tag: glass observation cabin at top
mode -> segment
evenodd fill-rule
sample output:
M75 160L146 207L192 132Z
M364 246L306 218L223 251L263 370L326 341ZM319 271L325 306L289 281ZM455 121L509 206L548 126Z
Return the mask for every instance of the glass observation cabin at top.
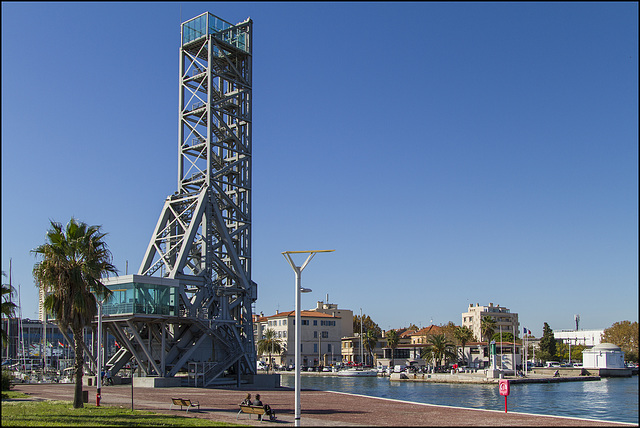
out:
M234 25L208 12L206 12L196 17L181 24L182 45L188 44L202 37L210 35L214 35L219 39L249 53L249 35L241 28L237 27L241 24Z
M135 314L164 315L177 316L177 297L179 281L171 279L152 277L140 275L126 275L107 279L102 281L113 293L103 304L103 315Z

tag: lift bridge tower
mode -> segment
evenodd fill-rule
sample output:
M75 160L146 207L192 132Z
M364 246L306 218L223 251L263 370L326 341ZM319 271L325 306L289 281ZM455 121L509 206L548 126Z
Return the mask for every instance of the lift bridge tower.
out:
M167 198L137 274L112 278L104 282L114 293L102 308L103 326L114 336L121 347L106 364L115 373L134 359L146 377L173 378L180 372L188 372L190 381L199 386L208 386L224 375L235 375L239 384L241 376L256 374L256 363L251 306L257 298L257 286L251 279L251 246L252 60L252 23L250 19L233 25L209 13L204 13L181 24L181 42L179 58L178 190Z

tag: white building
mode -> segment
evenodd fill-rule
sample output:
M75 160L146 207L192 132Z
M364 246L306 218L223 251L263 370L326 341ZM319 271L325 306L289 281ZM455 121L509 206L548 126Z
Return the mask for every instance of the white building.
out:
M314 311L301 310L301 354L302 366L332 365L341 361L341 341L342 321L341 317ZM261 340L266 330L271 329L281 341L284 350L280 355L271 354L273 364L293 366L295 358L295 311L278 312L277 314L259 319L260 325L257 330L263 334L256 340ZM269 353L257 355L258 360L268 361ZM352 318L348 322L352 324Z
M518 314L510 312L509 308L501 307L499 304L495 306L491 303L487 306L480 306L478 302L476 305L470 304L467 312L462 313L462 325L471 329L477 342L483 339L481 333L481 327L482 319L486 317L492 317L496 325L494 333L505 332L511 332L517 339L519 330Z
M311 312L319 312L332 315L340 318L341 322L340 335L341 338L346 337L350 337L354 335L353 326L353 317L354 319L353 311L348 309L339 309L337 304L325 303L322 301L318 301L316 308L308 310ZM328 301L328 293L327 295L327 303Z
M600 344L602 335L605 331L601 329L599 330L568 330L554 331L554 338L561 341L566 344L577 345L583 345L589 347L595 346Z
M609 343L601 343L590 349L585 349L583 352L583 367L586 369L590 368L595 369L625 369L624 360L624 354L619 346Z

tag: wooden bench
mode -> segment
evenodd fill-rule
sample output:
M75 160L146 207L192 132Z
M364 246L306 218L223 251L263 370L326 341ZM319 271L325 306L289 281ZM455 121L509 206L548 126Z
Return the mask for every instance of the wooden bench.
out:
M185 408L186 406L186 412L188 412L190 408L192 408L197 407L199 410L199 402L197 401L193 401L189 399L176 398L172 398L172 403L170 407L170 411L174 405L176 406L180 406L181 411L184 405Z
M239 411L236 419L238 419L241 413L249 414L249 418L251 418L251 415L254 414L258 415L258 418L262 423L263 417L265 414L265 410L263 406L258 406L242 405L242 404L238 406L240 406L240 410Z

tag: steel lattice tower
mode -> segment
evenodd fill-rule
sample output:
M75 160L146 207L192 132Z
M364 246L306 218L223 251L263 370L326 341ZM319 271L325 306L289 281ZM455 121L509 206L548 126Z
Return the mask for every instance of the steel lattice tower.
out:
M196 371L207 386L227 369L239 376L257 372L251 307L257 297L257 286L251 279L251 190L252 20L233 25L207 12L182 23L179 67L178 190L166 200L137 275L117 278L107 284L114 292L132 290L133 298L126 299L103 318L109 331L125 346L107 363L117 371L133 356L148 375L171 377L182 370ZM136 305L129 314L118 309L130 301ZM153 302L153 309L145 310L144 302ZM162 299L169 299L163 307L156 303Z

